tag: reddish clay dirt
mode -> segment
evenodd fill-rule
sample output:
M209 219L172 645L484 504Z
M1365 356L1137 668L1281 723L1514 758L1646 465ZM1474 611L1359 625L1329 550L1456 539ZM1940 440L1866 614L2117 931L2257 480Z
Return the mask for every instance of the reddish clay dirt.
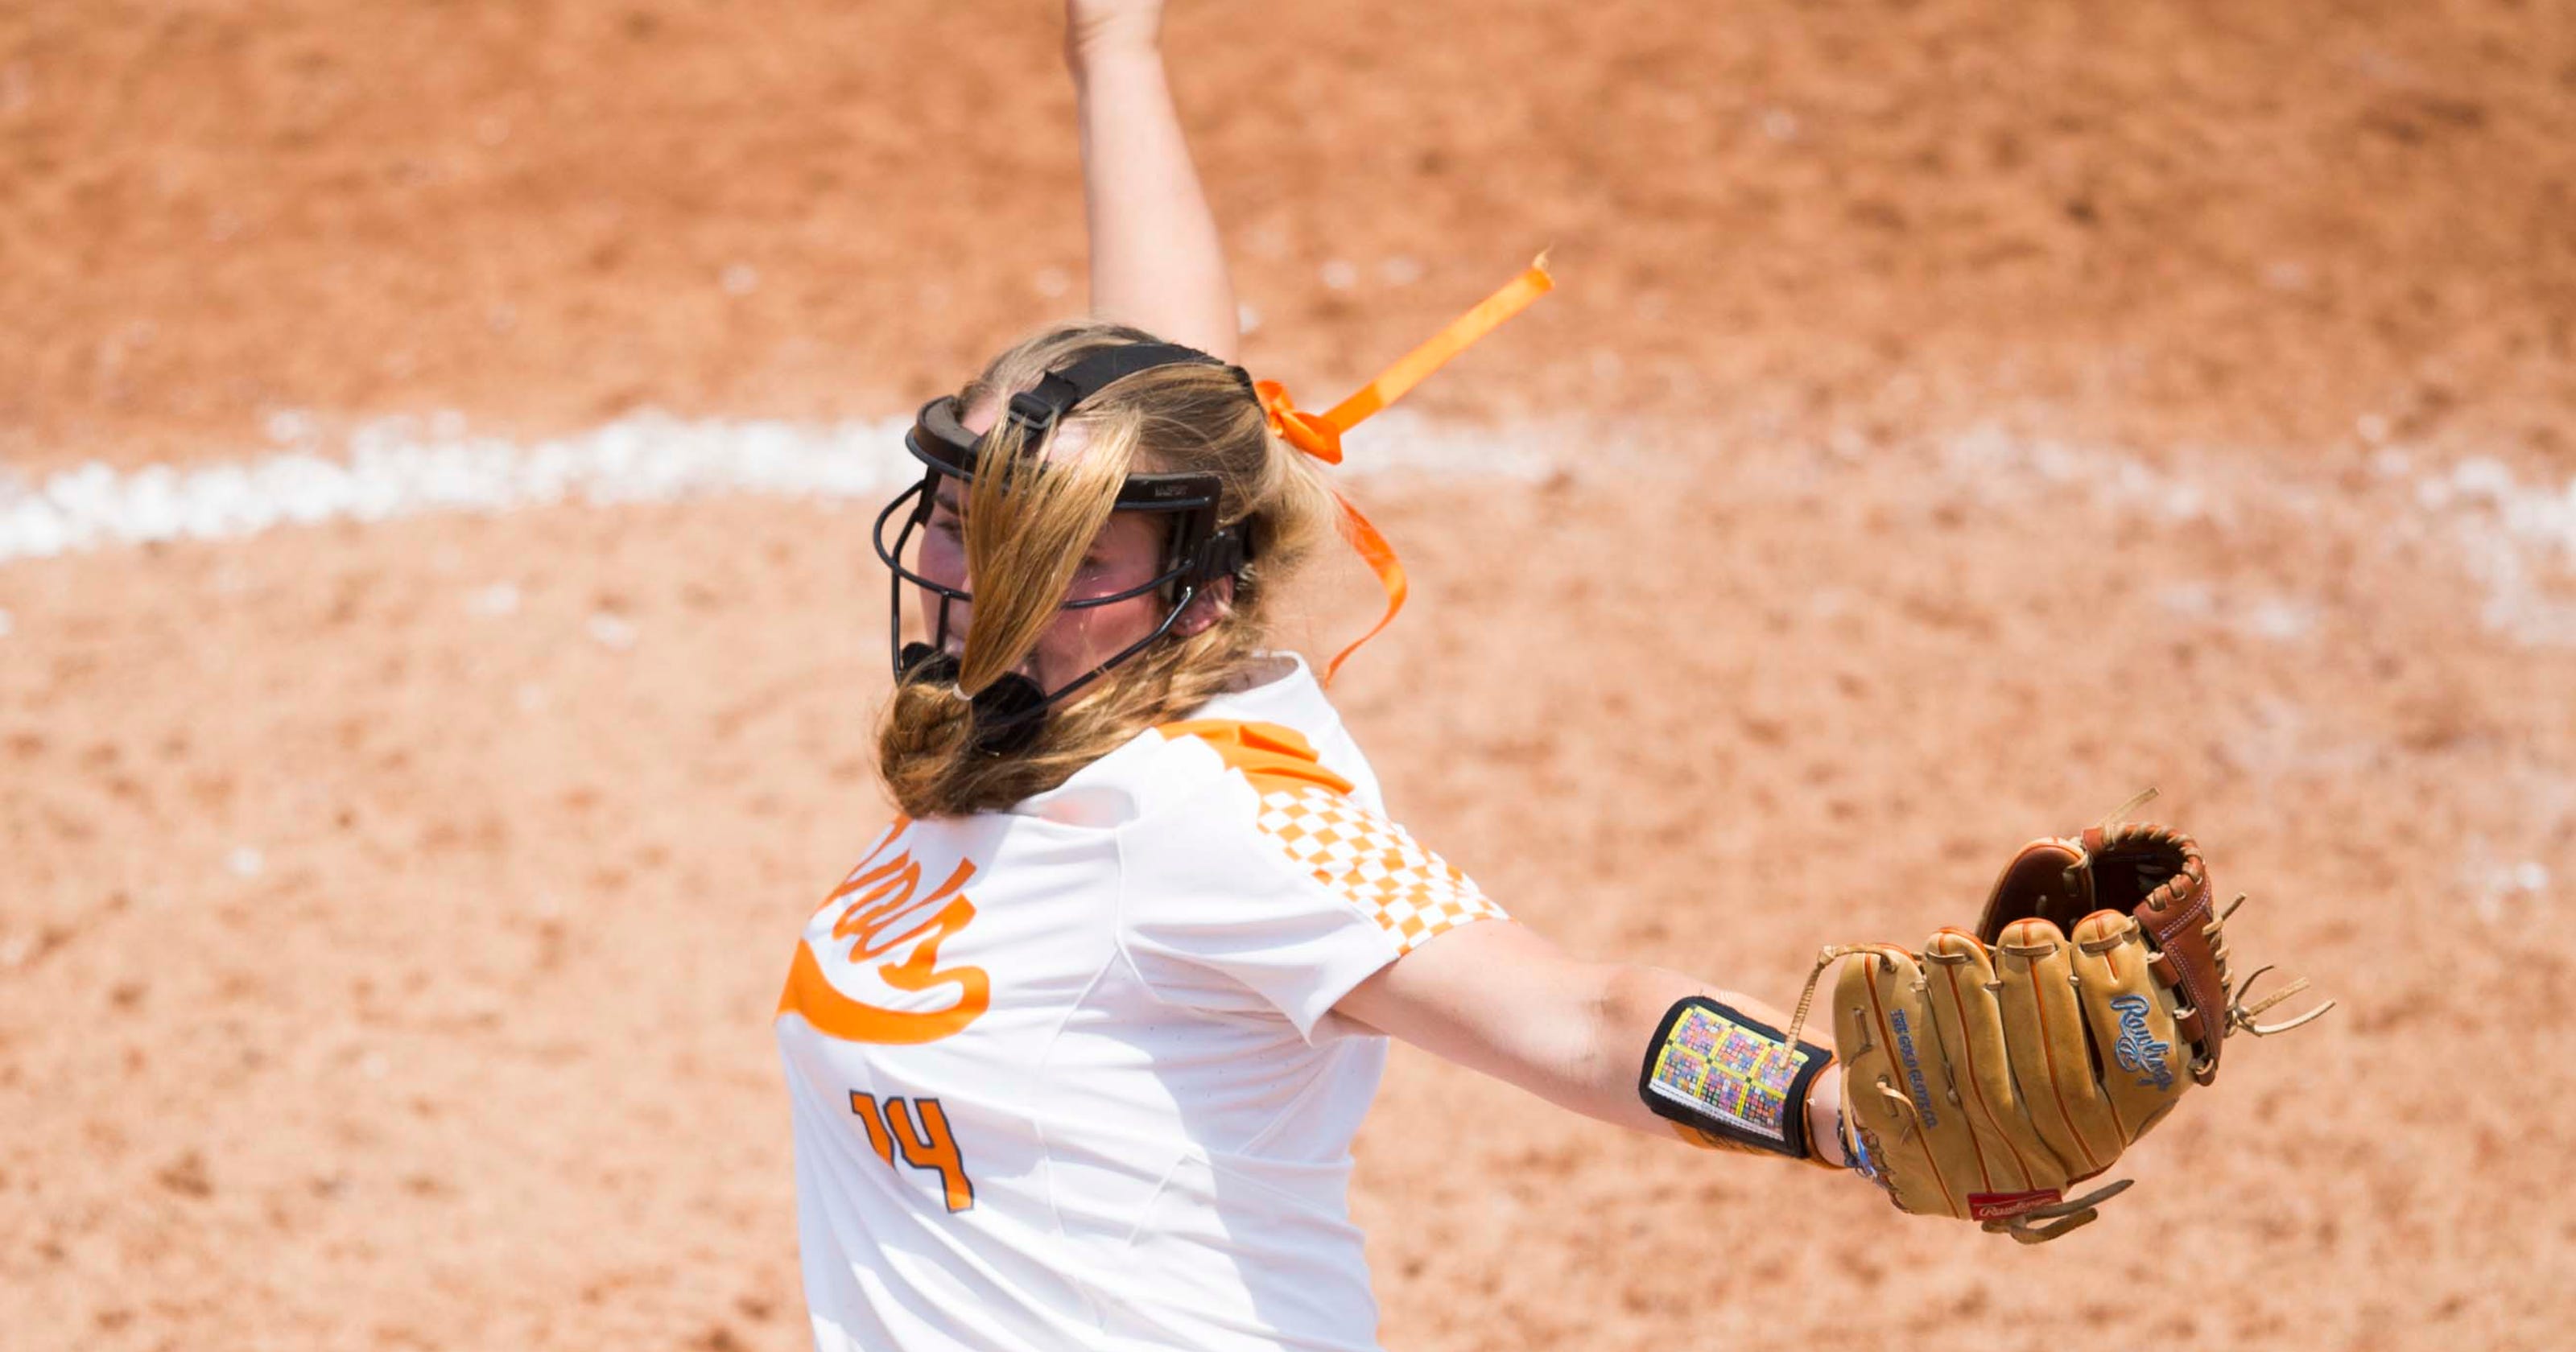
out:
M2575 463L2575 23L2555 4L1789 4L1269 6L1176 3L1178 81L1260 325L1249 360L1324 400L1553 241L1565 288L1422 393L1438 415L1549 414L1566 467L1542 483L1377 476L1358 488L1414 566L1417 604L1339 688L1403 818L1527 920L1583 950L1655 960L1788 999L1821 942L1918 936L1966 914L2011 846L2157 785L2248 905L2235 949L2320 975L2346 1007L2294 1039L2233 1043L2223 1079L2132 1155L2139 1186L2085 1234L2040 1250L1895 1215L1858 1185L1613 1133L1405 1052L1361 1141L1359 1183L1391 1348L2557 1347L2576 1309L2568 985L2576 979L2576 545L2552 505ZM737 500L345 525L0 566L0 1324L9 1348L802 1346L784 1115L766 1022L794 927L882 820L867 758L883 598L854 510ZM539 433L645 405L707 415L886 415L1076 297L1080 244L1067 95L1042 4L18 6L0 27L0 473L247 455L282 409L324 422L457 408L483 429ZM1364 580L1319 576L1315 641L1366 613Z
M1998 420L2137 443L2332 447L2373 414L2408 437L2571 463L2564 432L2576 319L2576 21L2551 0L2041 6L1958 0L1734 4L1721 14L1669 1L1392 5L1310 0L1264 7L1179 5L1177 81L1260 328L1248 358L1324 398L1552 243L1567 286L1549 310L1422 396L1433 410L1622 409L1692 417L1740 438L1842 428L1873 437ZM0 29L0 454L18 466L198 453L209 439L253 443L273 410L340 416L454 406L501 430L579 425L644 404L685 414L866 415L911 406L1008 337L1068 307L1082 259L1068 88L1036 2L732 5L705 0L348 7L325 0L219 0L183 5L13 6Z

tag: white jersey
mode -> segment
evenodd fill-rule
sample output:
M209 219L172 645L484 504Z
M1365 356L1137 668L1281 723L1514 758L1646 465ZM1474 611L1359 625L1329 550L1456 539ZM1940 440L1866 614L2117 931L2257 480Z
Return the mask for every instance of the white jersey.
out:
M1288 677L1214 701L1189 722L1152 730L1011 811L894 824L812 917L797 948L776 1023L791 1098L804 1284L817 1348L882 1350L1374 1349L1377 1314L1346 1194L1352 1138L1376 1091L1386 1044L1330 1012L1352 987L1429 936L1499 911L1465 878L1384 819L1373 775L1303 664Z

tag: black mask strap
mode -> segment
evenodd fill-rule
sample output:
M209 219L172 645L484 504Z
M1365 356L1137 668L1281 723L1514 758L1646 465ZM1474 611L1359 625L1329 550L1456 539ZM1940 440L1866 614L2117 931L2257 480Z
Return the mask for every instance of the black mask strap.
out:
M1031 443L1045 436L1063 416L1110 385L1145 371L1176 364L1226 365L1217 358L1193 348L1174 344L1138 343L1098 349L1056 371L1048 372L1033 389L1014 394L1008 402L1006 416L1021 426ZM1249 389L1249 377L1238 368L1233 368L1245 381Z
M970 697L975 749L989 755L1009 755L1031 744L1043 726L1050 701L1034 680L1009 672ZM960 659L923 642L904 645L899 661L899 680L954 685L960 671Z

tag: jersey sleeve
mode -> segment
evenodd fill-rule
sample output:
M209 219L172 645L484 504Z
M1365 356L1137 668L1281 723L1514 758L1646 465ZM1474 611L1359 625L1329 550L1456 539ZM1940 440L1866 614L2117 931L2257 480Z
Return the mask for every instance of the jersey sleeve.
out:
M1263 786L1238 777L1185 809L1138 823L1122 841L1121 938L1142 981L1166 1002L1212 1011L1283 1014L1310 1040L1332 1035L1325 1015L1357 983L1441 932L1504 913L1462 873L1346 790L1326 784L1276 781Z

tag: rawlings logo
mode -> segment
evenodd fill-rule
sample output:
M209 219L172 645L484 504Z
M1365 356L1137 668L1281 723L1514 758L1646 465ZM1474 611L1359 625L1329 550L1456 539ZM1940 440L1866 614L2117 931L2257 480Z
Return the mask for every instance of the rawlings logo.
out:
M1937 1126L1938 1120L1925 1076L1919 1062L1907 1019L1902 1011L1896 1011L1889 1015L1899 1054L1906 1071L1912 1095L1924 1128L1929 1129Z
M1969 1193L1967 1199L1971 1219L1982 1221L2008 1219L2063 1200L2063 1192L2056 1188L2007 1193Z
M2169 1059L2171 1044L2153 1038L2147 1026L2148 1000L2141 995L2125 994L2113 998L2108 1002L2119 1018L2121 1029L2115 1048L2115 1059L2121 1068L2138 1076L2137 1085L2169 1093L2174 1083Z

